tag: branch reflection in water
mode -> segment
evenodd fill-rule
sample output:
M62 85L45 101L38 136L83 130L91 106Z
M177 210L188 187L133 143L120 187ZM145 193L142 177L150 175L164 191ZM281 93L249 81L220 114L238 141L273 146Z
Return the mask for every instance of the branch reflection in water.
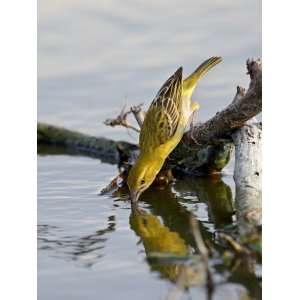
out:
M220 178L200 179L189 179L185 180L178 180L174 186L163 189L152 187L142 195L141 202L147 205L147 210L143 209L133 210L130 216L130 225L132 229L141 240L145 250L146 259L151 270L159 273L160 277L175 283L175 295L172 289L166 299L177 299L184 290L192 292L189 288L194 286L202 287L203 298L210 299L212 295L221 297L229 293L232 299L248 299L248 292L241 284L226 283L226 276L222 276L218 269L218 255L214 252L222 247L215 241L214 233L217 228L223 228L227 225L233 225L233 216L234 212L231 189ZM204 202L208 211L207 222L213 226L213 231L198 219L198 226L205 241L209 246L212 258L210 264L218 285L212 294L208 287L207 276L205 262L198 253L190 223L191 218L195 218L197 211L194 207ZM253 285L253 294L257 293L258 287ZM176 195L185 195L185 197L180 197Z

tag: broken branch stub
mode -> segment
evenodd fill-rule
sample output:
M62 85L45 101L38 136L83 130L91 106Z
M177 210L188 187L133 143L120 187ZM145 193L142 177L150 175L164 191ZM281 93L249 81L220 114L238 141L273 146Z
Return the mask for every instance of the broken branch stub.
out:
M251 233L257 226L261 226L262 210L262 206L261 177L262 173L261 156L261 138L262 132L260 124L251 123L249 122L232 134L235 147L235 162L234 177L236 188L236 199L235 203L237 211L237 219L239 232L241 236Z

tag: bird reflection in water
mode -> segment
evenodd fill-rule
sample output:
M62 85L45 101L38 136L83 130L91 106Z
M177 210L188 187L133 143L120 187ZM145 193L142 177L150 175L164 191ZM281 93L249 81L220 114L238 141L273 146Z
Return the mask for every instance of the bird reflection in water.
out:
M193 235L190 228L190 219L193 214L187 207L190 201L194 206L201 202L206 204L208 209L209 221L216 227L232 223L233 210L231 189L220 179L195 179L179 180L173 185L169 185L163 188L159 187L152 187L143 194L140 200L148 205L147 209L132 210L129 220L130 227L142 241L150 269L159 273L162 277L175 282L180 274L185 273L185 286L204 283L205 279L203 265L198 260L196 265L188 258L193 256L196 252L196 247ZM48 250L54 256L74 261L85 267L91 267L101 259L104 253L103 249L107 240L107 234L112 233L116 228L115 216L109 216L107 227L89 235L80 237L70 236L63 236L59 228L46 225L39 225L38 234L39 250ZM198 224L204 239L214 246L219 247L214 242L214 235L199 220ZM115 203L122 200L127 191L123 189L119 189L113 193L113 197L119 196ZM191 201L188 197L184 198L187 194L193 196L195 200Z
M206 277L204 264L198 260L196 264L193 258L197 248L194 239L190 226L190 219L193 214L184 204L189 201L183 198L176 196L188 193L196 198L196 203L203 202L207 204L209 217L209 221L214 222L215 226L219 226L232 223L232 218L233 210L231 189L220 179L194 179L189 178L188 180L181 180L175 183L174 187L168 186L163 189L155 187L151 188L142 195L140 201L145 202L150 206L146 210L142 209L134 209L131 214L130 219L130 226L143 243L147 260L152 271L160 272L161 277L168 279L172 282L176 282L181 275L184 274L183 286L187 287L195 285L201 285L205 283ZM198 224L204 239L211 244L214 244L213 234L199 220Z

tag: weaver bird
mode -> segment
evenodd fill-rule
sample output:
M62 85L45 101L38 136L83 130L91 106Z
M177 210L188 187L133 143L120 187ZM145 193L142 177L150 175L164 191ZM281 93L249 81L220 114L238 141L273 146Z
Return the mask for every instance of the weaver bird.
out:
M182 80L182 66L177 70L163 85L152 102L146 114L141 130L139 138L140 154L133 167L130 169L127 182L130 192L132 201L136 202L141 194L152 184L163 165L166 159L180 141L183 135L191 117L195 111L199 109L200 105L196 102L191 100L191 97L198 81L201 77L222 60L220 57L212 57L200 65L193 73L184 80Z

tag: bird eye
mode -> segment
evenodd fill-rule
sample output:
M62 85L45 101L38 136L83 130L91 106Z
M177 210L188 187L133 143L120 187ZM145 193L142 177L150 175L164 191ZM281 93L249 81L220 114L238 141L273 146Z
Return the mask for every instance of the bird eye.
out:
M145 180L143 178L141 181L141 185L144 185L145 184Z

